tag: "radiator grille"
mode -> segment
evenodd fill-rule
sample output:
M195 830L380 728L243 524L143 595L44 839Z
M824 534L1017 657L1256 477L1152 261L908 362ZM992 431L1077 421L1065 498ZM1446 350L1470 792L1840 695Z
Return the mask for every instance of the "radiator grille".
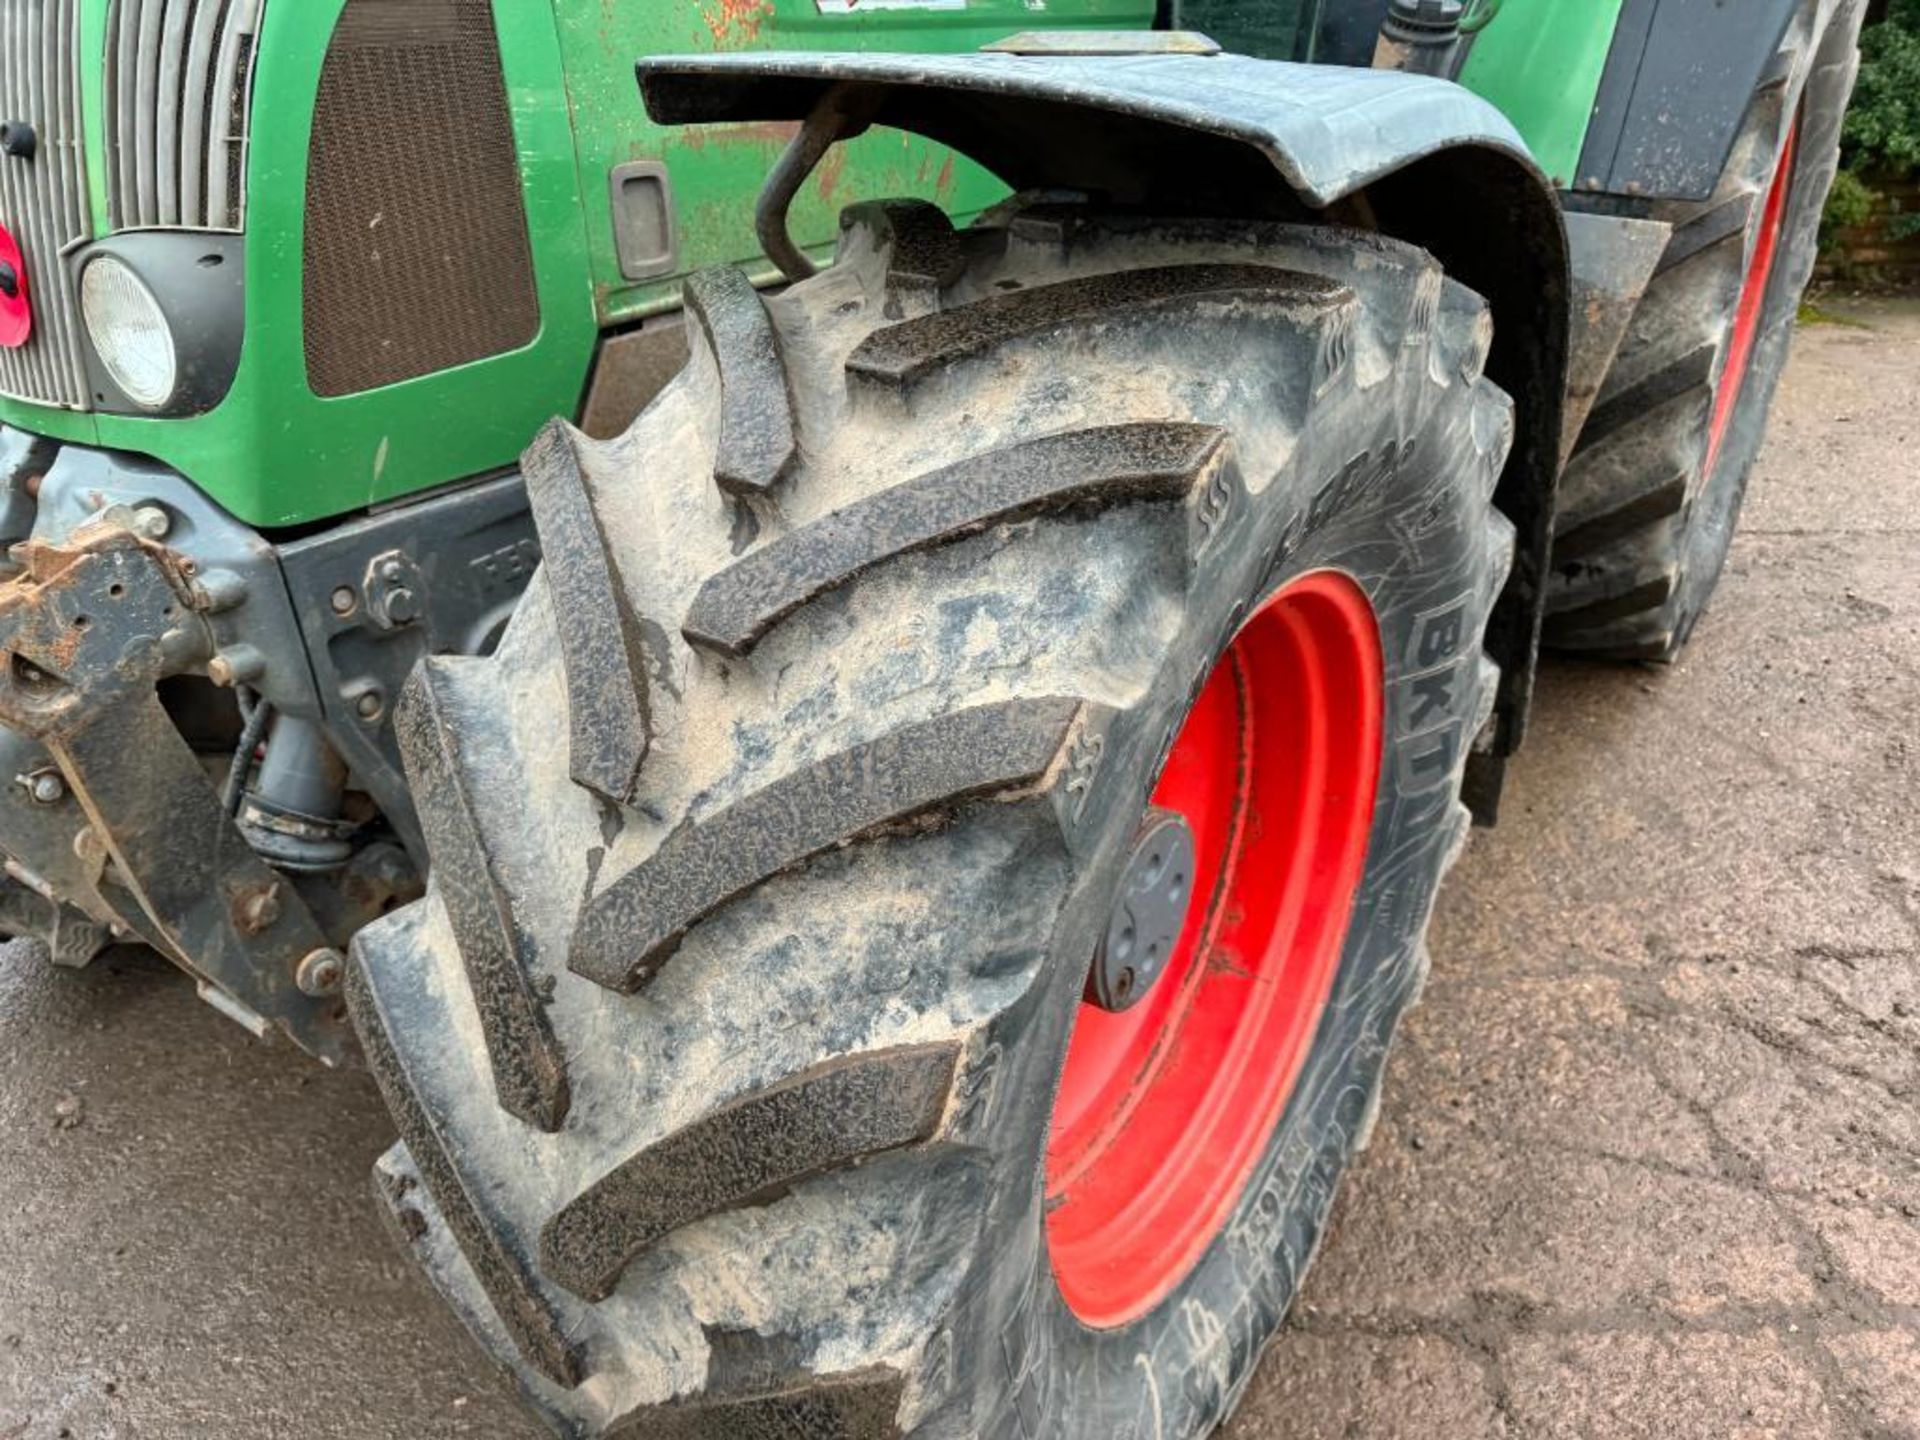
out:
M0 350L0 393L39 402L83 409L87 395L72 285L60 257L62 250L89 233L76 62L78 0L0 0L0 121L26 121L38 136L32 159L0 156L0 221L15 235L26 257L28 289L33 304L34 330L24 347Z
M115 0L110 14L106 62L111 208L115 228L170 226L237 231L243 227L246 148L253 62L263 0Z
M539 314L516 147L490 0L347 0L326 58L313 127L305 211L304 336L309 385L320 396L344 395L389 385L518 348L536 337Z

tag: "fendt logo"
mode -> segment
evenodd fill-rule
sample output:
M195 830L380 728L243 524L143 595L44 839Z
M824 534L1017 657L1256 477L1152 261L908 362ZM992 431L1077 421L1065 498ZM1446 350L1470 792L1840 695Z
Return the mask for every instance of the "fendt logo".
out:
M28 276L25 258L16 240L10 231L0 224L0 348L16 349L25 345L32 332L32 312L28 288Z

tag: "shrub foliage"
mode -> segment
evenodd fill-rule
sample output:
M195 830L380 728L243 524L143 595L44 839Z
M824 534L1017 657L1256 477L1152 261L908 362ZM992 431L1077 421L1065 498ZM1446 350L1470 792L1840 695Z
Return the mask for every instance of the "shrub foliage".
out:
M1875 184L1920 175L1920 0L1890 0L1885 17L1867 27L1862 36L1862 66L1855 96L1843 129L1842 168L1828 203L1824 228L1827 235L1860 223L1890 203ZM1920 233L1920 213L1891 214L1887 228L1888 239L1898 240Z

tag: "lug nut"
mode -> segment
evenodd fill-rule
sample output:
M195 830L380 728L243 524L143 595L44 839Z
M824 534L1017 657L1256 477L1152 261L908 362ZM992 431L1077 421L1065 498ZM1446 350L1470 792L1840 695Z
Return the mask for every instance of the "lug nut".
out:
M322 997L337 993L344 979L345 970L344 959L337 950L322 948L310 952L298 963L295 978L298 989L309 996Z

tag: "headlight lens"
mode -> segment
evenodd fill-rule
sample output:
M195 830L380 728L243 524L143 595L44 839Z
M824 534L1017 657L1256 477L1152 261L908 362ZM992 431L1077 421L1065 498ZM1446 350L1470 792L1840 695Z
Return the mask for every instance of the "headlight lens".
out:
M160 409L172 399L178 383L178 359L174 338L165 315L151 291L129 266L112 255L102 255L88 263L81 277L81 310L93 347L112 378L131 400L147 409Z

